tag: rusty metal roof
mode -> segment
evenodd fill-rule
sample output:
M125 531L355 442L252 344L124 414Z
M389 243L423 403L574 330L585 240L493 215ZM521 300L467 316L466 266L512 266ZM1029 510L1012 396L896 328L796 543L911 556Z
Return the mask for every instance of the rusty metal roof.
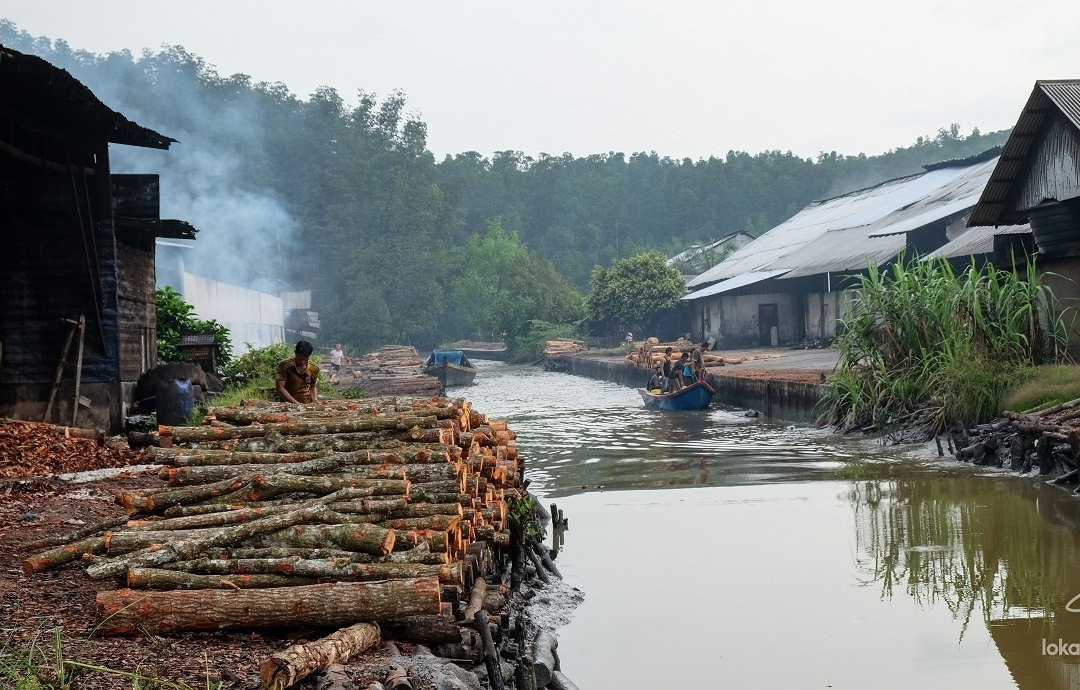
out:
M870 264L879 265L893 258L906 249L908 232L954 216L972 207L995 165L995 158L976 157L934 166L922 173L892 180L828 200L813 202L791 218L735 252L722 262L689 282L688 286L697 290L747 274L756 275L766 272L781 271L785 279L831 272L848 273L864 270Z
M1027 159L1038 142L1041 129L1052 108L1056 109L1078 129L1080 129L1080 80L1039 80L1036 84L1018 119L989 180L969 221L971 226L1013 224L1023 220L1020 213L1006 211L1006 200L1014 185L1024 173Z
M103 104L92 91L67 72L36 56L23 53L0 45L0 110L12 113L28 127L44 129L94 140L102 140L114 143L153 148L166 149L176 140L139 125Z

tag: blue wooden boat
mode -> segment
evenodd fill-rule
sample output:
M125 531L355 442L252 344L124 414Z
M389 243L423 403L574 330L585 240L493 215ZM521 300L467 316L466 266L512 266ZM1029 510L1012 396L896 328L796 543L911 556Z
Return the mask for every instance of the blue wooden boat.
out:
M655 394L639 387L638 391L641 395L646 407L663 410L698 410L708 407L716 391L706 382L695 382L682 388L677 392L665 394Z

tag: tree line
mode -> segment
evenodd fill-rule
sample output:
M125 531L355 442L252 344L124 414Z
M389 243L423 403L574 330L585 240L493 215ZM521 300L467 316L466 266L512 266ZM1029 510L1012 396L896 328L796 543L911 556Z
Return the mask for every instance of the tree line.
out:
M668 158L655 152L531 155L516 151L462 152L437 161L426 145L426 123L407 111L405 94L358 92L352 104L333 88L321 87L303 99L279 83L255 82L245 74L222 76L202 58L176 46L137 55L124 51L101 55L75 49L63 41L32 36L0 19L0 44L41 57L71 72L109 105L144 125L181 139L168 155L181 160L195 152L227 163L238 194L257 193L271 196L286 209L296 227L270 271L293 289L312 288L325 342L342 341L359 350L397 341L425 347L461 338L520 338L583 318L589 283L617 261L652 251L671 256L695 242L709 242L738 231L757 235L783 221L810 202L920 171L921 165L971 155L1003 143L1009 132L963 134L957 124L881 155L822 153L811 159L776 150L753 153L734 151L693 160ZM270 245L284 241L269 228L251 242ZM618 319L600 319L611 329Z

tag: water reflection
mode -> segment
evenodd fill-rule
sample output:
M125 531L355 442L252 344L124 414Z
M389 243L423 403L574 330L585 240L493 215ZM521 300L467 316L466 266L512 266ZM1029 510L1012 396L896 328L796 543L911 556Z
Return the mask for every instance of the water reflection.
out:
M1080 657L1044 653L1044 641L1054 653L1057 644L1080 644L1080 606L1073 602L1074 612L1067 610L1070 599L1080 591L1080 539L1075 528L1080 522L1080 504L1060 490L1020 479L954 478L854 482L847 497L855 515L855 565L867 582L880 586L883 599L906 596L922 608L945 607L960 624L958 635L962 638L970 625L985 624L1020 688L1080 688Z
M559 562L571 581L586 590L586 603L562 635L561 655L582 687L663 687L677 665L689 687L961 687L1080 688L1080 656L1058 655L1058 644L1080 646L1080 616L1066 607L1080 591L1080 502L1063 491L1024 479L973 476L973 468L900 460L895 449L875 447L804 428L790 429L721 409L675 414L646 410L631 388L528 368L482 362L477 384L465 392L479 411L511 421L534 490L566 507L573 526ZM669 620L669 626L640 626L641 620ZM783 649L788 662L777 665L773 650ZM642 596L656 588L677 596Z

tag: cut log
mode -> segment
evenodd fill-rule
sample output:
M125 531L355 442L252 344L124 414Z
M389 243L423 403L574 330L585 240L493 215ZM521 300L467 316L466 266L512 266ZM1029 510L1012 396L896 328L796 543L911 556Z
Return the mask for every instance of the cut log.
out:
M393 550L396 542L396 531L370 524L346 524L298 525L269 534L259 540L259 546L288 546L304 548L322 548L332 545L344 550L385 556ZM404 548L414 548L415 544Z
M493 690L503 690L504 686L501 664L488 625L488 617L486 611L480 610L475 614L474 619L482 640L485 665L487 669L489 684Z
M483 578L476 578L471 591L469 602L465 609L464 616L465 620L473 620L477 612L482 610L484 600L487 590L487 581Z
M388 562L380 563L355 563L345 560L284 558L280 559L201 559L172 564L172 570L208 575L235 574L274 574L342 581L370 581L388 579L412 579L436 577L444 584L460 584L462 577L461 563L433 565ZM129 586L138 586L131 582L129 570Z
M547 687L551 690L578 690L578 686L571 681L567 676L560 671L556 671L552 674L552 678Z
M402 550L410 550L426 544L431 552L440 553L448 551L449 540L447 532L441 531L399 530L395 530L396 539L395 548Z
M345 488L365 488L373 490L373 495L397 495L408 496L410 483L404 480L351 478L347 475L314 477L284 474L270 474L268 475L255 475L251 481L253 487L248 498L253 501L264 500L283 493L302 492L324 495Z
M160 426L159 436L172 436L174 443L184 443L213 440L238 439L267 436L277 434L284 435L332 434L384 430L398 430L407 431L417 427L426 429L437 425L438 421L435 416L376 416L366 419L285 422L255 426L210 426L190 427Z
M177 589L255 589L298 586L317 584L321 578L273 574L197 574L163 569L134 567L127 570L127 587L138 589L170 590Z
M101 592L97 595L98 631L107 635L137 634L141 632L165 634L189 631L319 626L344 626L406 616L439 613L439 582L435 577L416 580L396 580L380 582L334 583L274 589L232 590L205 590L152 592L127 589Z
M223 496L239 490L248 483L246 478L233 477L219 482L204 485L187 487L149 494L142 492L121 492L116 495L116 502L125 508L129 515L142 512L153 513L177 505L196 502L219 496Z
M288 527L299 522L318 521L329 512L323 505L303 507L291 512L259 519L242 525L207 530L205 535L165 545L154 545L143 550L130 553L103 564L96 564L89 567L86 571L94 580L120 576L129 567L153 567L176 560L190 560L206 548L238 543L252 537ZM389 540L392 548L393 540L392 534Z
M316 675L315 682L315 690L355 690L356 686L348 676L342 664L331 664Z
M31 550L38 550L70 544L122 525L129 519L126 515L107 520L95 522L72 532L39 540L26 547Z
M362 654L380 645L380 630L378 625L370 623L358 623L313 642L294 645L283 651L274 654L260 664L260 679L263 690L284 690L306 677L333 664L343 664L351 658Z
M558 641L551 633L545 630L539 630L533 642L532 650L534 661L534 676L538 688L548 687L554 673L557 669L556 652Z
M168 449L152 448L147 451L148 459L153 462L176 467L193 467L209 465L283 464L297 463L318 458L332 451L328 449L310 452L283 453L261 452L251 452L207 449L199 450L173 447Z
M23 571L27 574L39 572L79 559L85 554L99 554L105 551L106 540L104 536L93 536L74 543L65 545L39 553L29 557L23 561Z
M439 464L398 465L389 463L379 464L362 462L371 458L368 450L354 453L333 453L315 459L299 462L274 465L260 464L238 465L211 465L191 467L167 467L162 469L159 476L173 486L196 484L220 481L230 477L242 477L260 474L285 473L295 475L312 475L329 473L351 466L348 476L359 479L406 479L405 468L409 468L424 481L443 480L457 475L454 466L444 462Z
M384 637L405 642L420 642L428 644L456 643L461 641L461 630L453 616L435 615L422 615L386 620L380 622Z

